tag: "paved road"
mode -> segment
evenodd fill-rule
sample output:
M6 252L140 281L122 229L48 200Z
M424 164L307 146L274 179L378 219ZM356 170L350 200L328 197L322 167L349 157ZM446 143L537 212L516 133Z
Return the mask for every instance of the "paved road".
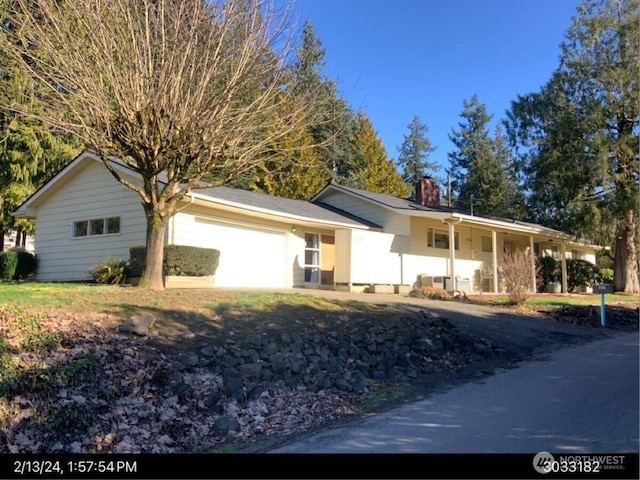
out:
M635 333L609 334L603 339L554 351L543 360L521 363L518 367L475 382L463 385L413 404L361 420L357 423L316 434L275 449L271 453L534 453L542 451L562 453L639 453L639 335Z

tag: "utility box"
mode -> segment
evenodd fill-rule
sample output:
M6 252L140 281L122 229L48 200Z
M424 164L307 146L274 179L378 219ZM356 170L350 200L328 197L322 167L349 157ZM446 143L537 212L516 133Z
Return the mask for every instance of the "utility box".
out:
M468 278L463 278L461 279L456 279L456 290L458 290L467 293L471 293L471 288L470 279Z
M594 284L593 287L593 291L594 293L605 294L610 294L614 293L614 285L612 284Z
M450 277L446 276L431 276L421 275L421 285L426 286L444 289L449 291L451 288L451 281Z

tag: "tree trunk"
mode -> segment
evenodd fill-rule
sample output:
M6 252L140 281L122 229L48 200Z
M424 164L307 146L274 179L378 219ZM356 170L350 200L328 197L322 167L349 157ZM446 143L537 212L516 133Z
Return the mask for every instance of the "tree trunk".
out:
M156 214L152 211L146 211L147 225L146 250L146 264L139 283L139 287L157 290L164 290L163 265L164 241L167 223L167 220Z
M636 244L636 218L633 211L627 214L625 225L619 233L615 243L614 284L615 290L630 294L635 294L640 292L640 288L638 274L638 254Z

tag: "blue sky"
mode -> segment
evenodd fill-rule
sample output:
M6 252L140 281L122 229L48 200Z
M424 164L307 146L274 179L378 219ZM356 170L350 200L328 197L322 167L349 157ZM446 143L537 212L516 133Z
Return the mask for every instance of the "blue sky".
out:
M431 161L447 165L447 153L454 148L448 137L453 128L458 128L464 100L476 94L493 118L492 125L501 120L517 95L538 91L558 65L560 47L580 0L296 0L298 21L310 20L325 51L326 73L336 81L342 95L355 110L362 109L371 120L390 157L397 158L397 150L408 131L407 126L416 114L429 129L427 136L437 148L430 156Z

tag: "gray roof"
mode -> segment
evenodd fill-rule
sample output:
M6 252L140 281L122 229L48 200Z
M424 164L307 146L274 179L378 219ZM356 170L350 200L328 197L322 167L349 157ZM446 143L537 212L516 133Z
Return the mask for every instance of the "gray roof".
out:
M424 206L414 201L387 194L377 193L361 189L335 184L331 184L326 187L352 194L366 200L397 211L400 213L407 213L419 211L449 213L470 216L470 212L455 208L443 206L434 207ZM537 224L509 218L480 214L473 217L480 219L492 220L514 225L530 228L541 228L550 233L555 233L559 235L567 235L566 233L552 228ZM326 188L310 200L321 197Z
M329 185L334 188L354 195L375 203L397 210L404 210L415 211L416 209L430 211L443 211L452 212L457 210L445 207L432 207L424 206L412 200L398 197L392 195L373 192L352 187L336 184ZM311 200L311 201L322 195L322 191Z
M294 216L313 221L351 225L355 227L363 227L381 229L382 227L376 224L350 214L346 212L322 203L312 203L308 201L279 197L256 192L221 186L193 190L194 193L208 197L214 201L230 202L252 209L266 211L278 215Z
M312 203L308 201L286 198L240 189L222 186L204 188L194 188L191 192L207 197L214 201L230 202L250 209L266 211L275 215L293 216L310 221L319 221L325 223L341 224L382 230L381 226L324 203ZM159 174L159 180L162 184L167 182L166 173ZM119 159L112 160L126 167L131 168Z

